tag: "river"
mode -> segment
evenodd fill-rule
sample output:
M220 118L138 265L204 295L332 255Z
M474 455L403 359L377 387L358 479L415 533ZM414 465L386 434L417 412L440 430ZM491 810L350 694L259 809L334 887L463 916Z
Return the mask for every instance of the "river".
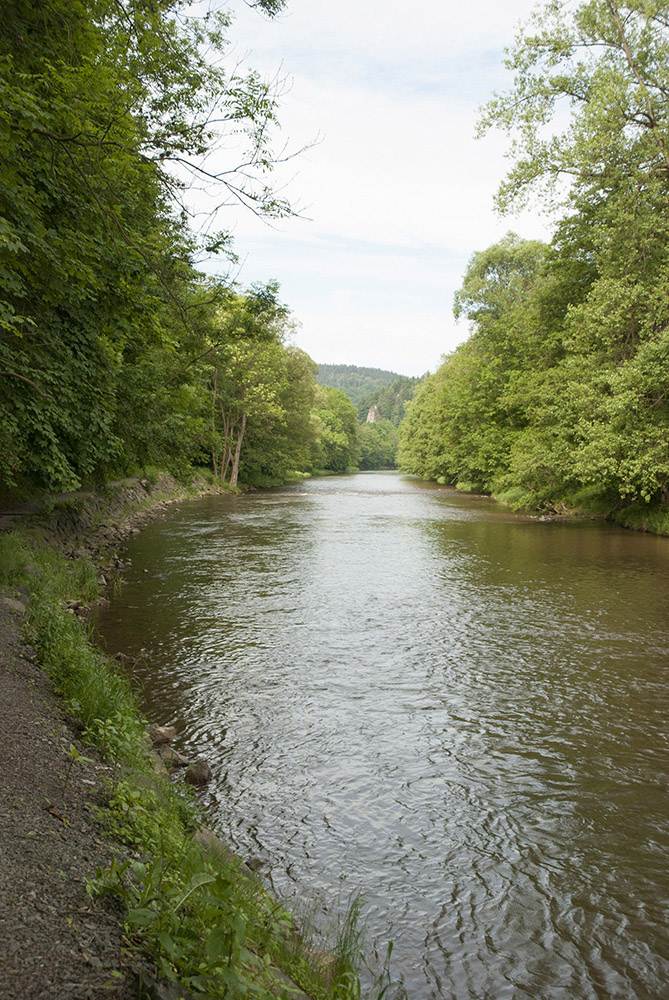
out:
M628 532L597 521L543 522L500 508L491 501L392 473L370 473L318 480L238 497L210 497L184 503L128 541L128 582L94 621L110 651L151 652L137 669L150 719L178 725L180 749L209 759L215 776L205 799L214 825L240 853L263 861L261 872L280 893L333 909L339 896L362 890L370 942L381 951L393 940L392 972L403 977L410 1000L656 1000L669 996L669 857L667 720L669 668L669 539Z

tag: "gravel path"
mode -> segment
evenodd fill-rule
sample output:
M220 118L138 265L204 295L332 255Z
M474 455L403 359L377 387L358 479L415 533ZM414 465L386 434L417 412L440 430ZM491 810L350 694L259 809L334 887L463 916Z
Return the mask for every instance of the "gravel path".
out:
M94 817L95 807L102 802L101 785L108 770L94 752L77 744L77 731L65 716L47 678L34 661L34 652L22 643L22 605L0 595L0 1000L103 1000L129 1000L138 996L137 960L130 957L121 932L121 916L110 901L91 901L85 890L85 879L99 866L108 866L115 852L104 839ZM95 763L75 765L63 795L68 764L67 751L73 742Z

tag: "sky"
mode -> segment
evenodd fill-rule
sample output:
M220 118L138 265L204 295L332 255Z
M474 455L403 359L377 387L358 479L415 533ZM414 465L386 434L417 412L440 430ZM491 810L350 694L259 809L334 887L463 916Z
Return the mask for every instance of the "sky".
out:
M267 76L284 79L279 143L296 150L315 141L315 145L280 169L273 180L302 216L268 223L242 210L223 210L218 227L232 230L241 262L237 280L244 285L276 279L298 325L293 341L318 362L379 367L414 376L437 367L442 357L468 336L466 321L456 323L452 314L453 293L460 286L469 258L512 230L529 239L549 236L549 220L537 211L501 218L494 213L493 196L510 165L507 138L499 133L475 140L477 109L497 90L508 88L511 78L503 66L503 51L535 5L534 0L365 0L289 0L285 13L271 20L239 2L234 5L231 57Z

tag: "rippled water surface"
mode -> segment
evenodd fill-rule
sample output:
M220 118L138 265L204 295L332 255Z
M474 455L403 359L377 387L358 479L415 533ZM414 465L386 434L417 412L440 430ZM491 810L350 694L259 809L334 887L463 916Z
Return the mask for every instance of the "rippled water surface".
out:
M619 530L597 522L544 523L500 509L488 501L384 472L312 481L272 492L187 502L131 540L129 582L96 623L111 650L151 650L150 663L138 668L151 718L178 726L181 747L211 760L215 777L209 803L216 824L242 854L260 858L278 891L333 901L341 890L362 889L368 902L370 937L379 944L394 940L394 971L403 975L410 998L446 997L455 1000L654 1000L669 997L667 752L669 540Z

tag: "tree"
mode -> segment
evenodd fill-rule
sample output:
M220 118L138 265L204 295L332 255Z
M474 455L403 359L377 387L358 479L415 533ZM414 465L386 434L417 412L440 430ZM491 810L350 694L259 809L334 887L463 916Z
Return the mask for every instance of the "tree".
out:
M498 489L520 484L538 500L599 493L603 504L667 503L669 451L667 436L669 380L660 360L665 357L669 312L669 68L669 3L652 0L588 0L568 5L551 1L539 8L529 27L521 33L507 63L517 75L510 93L495 98L484 111L483 128L499 125L514 132L513 151L519 160L499 190L498 203L503 209L523 203L533 188L548 189L552 205L561 204L569 213L560 220L545 263L546 281L529 303L535 314L535 324L549 351L534 354L532 368L516 373L504 394L514 393L525 413L525 422L510 444L507 466L492 479ZM571 113L566 128L560 112L566 103Z
M242 78L224 68L227 13L190 16L182 0L134 0L130 3L102 0L83 5L73 0L9 0L3 6L0 46L0 147L4 167L0 181L0 462L0 488L23 482L26 487L71 488L156 454L157 442L164 439L169 455L178 441L180 448L197 425L183 374L200 350L201 283L193 265L198 246L178 208L181 189L173 168L207 179L206 157L222 132L247 137L239 168L228 160L220 173L208 178L226 198L271 215L288 209L269 189L265 180L272 161L269 144L276 115L276 95L255 73ZM186 411L182 414L170 406L162 387L169 384L173 401L182 395ZM228 249L224 235L202 241L210 249ZM258 4L271 13L281 4L263 0Z
M568 202L594 190L601 193L636 192L638 196L666 181L669 169L669 4L664 0L586 0L573 4L552 0L540 6L508 55L507 65L515 74L515 82L508 94L496 96L483 111L481 130L499 126L514 134L512 153L519 160L500 189L499 201L503 208L524 198L530 186L542 182ZM556 125L547 136L545 125L556 122L557 113L566 102L572 113L566 126ZM555 184L565 177L576 186L560 190Z
M271 427L282 421L284 414L281 397L287 375L286 353L282 344L288 313L286 307L278 301L276 284L257 286L245 294L232 294L219 310L213 341L204 354L204 373L211 383L211 445L214 476L224 483L229 472L229 485L233 490L237 485L243 446L249 422Z
M357 411L346 395L340 390L333 388L324 388L319 386L316 390L314 404L314 424L315 436L313 464L316 468L338 472L344 472L349 468L357 464L358 456L357 431Z
M362 470L385 469L395 468L398 443L398 432L394 425L388 420L381 420L374 423L362 423L358 428L359 465Z
M401 376L391 383L368 394L357 404L360 423L365 423L370 409L375 405L381 419L390 420L394 426L398 427L404 415L405 406L413 397L420 379L405 376Z
M527 422L523 395L519 388L535 370L540 370L559 347L547 337L541 321L541 298L549 284L546 275L547 246L537 241L524 241L509 233L502 241L472 256L460 290L455 294L455 316L466 315L473 324L469 340L447 357L435 376L430 376L419 388L401 430L400 460L403 468L425 476L468 484L477 489L493 490L497 480L507 472L514 441Z

